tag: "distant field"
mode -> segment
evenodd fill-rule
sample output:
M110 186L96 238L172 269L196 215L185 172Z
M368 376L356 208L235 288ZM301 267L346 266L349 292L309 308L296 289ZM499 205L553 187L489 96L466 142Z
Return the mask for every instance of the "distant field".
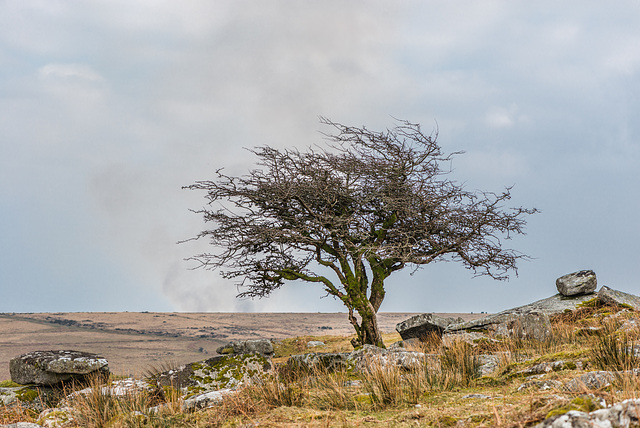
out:
M181 364L201 360L216 354L215 349L230 340L260 338L280 338L301 336L352 335L353 331L346 313L189 313L119 312L76 312L72 313L50 313L0 314L0 380L9 379L9 359L29 351L40 350L71 349L96 353L106 358L114 374L140 376L149 366L167 363ZM394 332L396 324L416 314L412 313L379 313L378 318L382 332ZM467 320L479 318L482 314L438 314L444 316L459 316Z

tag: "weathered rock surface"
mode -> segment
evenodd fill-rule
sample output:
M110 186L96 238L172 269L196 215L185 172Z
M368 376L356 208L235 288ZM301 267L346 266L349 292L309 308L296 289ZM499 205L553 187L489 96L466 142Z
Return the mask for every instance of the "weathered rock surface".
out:
M344 352L346 353L310 353L297 355L293 355L288 359L287 364L292 367L308 370L322 369L332 371L347 370L354 367L354 363L351 358L351 353Z
M128 378L124 379L118 380L101 387L101 394L106 395L123 397L121 396L128 396L146 391L151 391L155 388L151 384L145 381L132 378ZM92 386L75 392L66 398L72 398L79 395L90 395L93 391Z
M556 280L556 286L559 293L564 296L573 296L577 295L590 294L594 292L597 286L596 274L591 270L583 270L581 271L565 275Z
M420 365L424 365L429 358L438 358L436 356L413 351L409 351L401 347L395 347L392 349L385 349L370 345L365 345L361 348L348 353L310 353L299 355L292 355L286 363L291 366L310 370L317 369L333 371L340 370L351 370L363 372L368 370L372 367L393 365L406 370L410 370L415 368Z
M445 333L452 333L465 330L477 331L488 330L486 331L496 330L498 325L518 319L522 315L533 313L538 314L552 315L562 313L567 310L575 310L582 303L593 298L595 295L585 295L566 297L559 294L528 304L510 309L478 319L466 322L451 324L445 329Z
M526 311L519 312L518 308L476 320L456 324L452 324L447 327L446 333L454 333L466 330L486 332L497 336L516 337L523 339L533 339L541 341L546 340L551 334L549 315L543 311L534 309L531 307Z
M73 408L64 406L64 407L49 408L42 411L37 418L38 425L39 424L46 428L50 428L67 427L73 424L74 420L73 413Z
M536 426L536 428L559 428L584 427L609 428L634 427L639 425L640 405L640 400L636 399L629 399L611 406L605 409L601 409L588 413L572 410L563 415L547 419Z
M401 336L403 340L414 338L424 340L434 333L441 337L443 332L450 324L463 322L461 318L446 318L440 317L431 313L426 313L424 314L416 315L396 325L396 330Z
M223 346L219 347L216 351L219 354L225 355L234 354L248 354L255 353L267 356L273 355L274 349L270 340L266 339L251 339L247 340L233 341Z
M489 343L494 342L498 342L497 340L490 337L486 334L476 331L466 331L462 330L460 331L452 332L448 332L444 334L442 338L442 342L445 346L449 346L456 341L463 341L470 344L474 346L484 342Z
M188 394L199 394L211 391L225 389L232 389L246 383L257 379L269 372L272 367L270 359L258 354L244 354L240 355L227 355L217 356L203 361L187 364L174 369L157 374L151 380L155 381L159 387L170 386Z
M482 354L478 356L478 365L479 363L478 371L479 376L485 376L492 375L497 370L500 360L498 355L486 354Z
M10 361L11 380L19 384L54 385L71 381L85 381L88 376L95 375L109 376L109 369L107 360L95 354L70 350L62 350L58 351L36 351L21 355Z
M560 381L550 379L548 380L538 380L534 379L534 380L529 381L522 384L518 387L518 391L521 391L531 389L536 389L540 391L544 391L553 389L556 390L560 390L563 385Z
M216 390L197 395L187 399L182 403L182 407L183 411L193 411L200 410L212 407L217 404L221 403L224 397L224 396L235 393L236 391L227 388L227 389Z
M389 350L370 345L365 345L360 349L356 350L351 353L349 358L354 362L356 371L365 372L372 367L386 367L390 365L398 367L407 370L414 369L426 363L428 355L420 352L408 351L400 348Z
M591 371L571 380L564 384L563 389L569 392L580 392L586 389L590 389L590 390L603 388L610 385L612 381L616 378L616 373L609 371Z
M607 304L627 305L636 310L640 310L640 297L612 289L606 286L604 286L598 291L597 296L602 303Z

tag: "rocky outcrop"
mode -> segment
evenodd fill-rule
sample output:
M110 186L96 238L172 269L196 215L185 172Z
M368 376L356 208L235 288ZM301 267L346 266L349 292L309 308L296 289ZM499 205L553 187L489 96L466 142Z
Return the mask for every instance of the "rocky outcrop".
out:
M610 407L593 411L589 413L573 410L569 411L563 415L552 417L535 426L537 428L550 428L581 427L603 427L612 428L631 427L638 426L640 422L640 400L636 399L629 399L613 405Z
M598 299L604 304L627 306L635 310L640 310L640 297L612 289L606 286L604 286L598 291L597 295Z
M446 335L468 333L486 333L505 336L513 336L525 339L545 340L550 336L549 316L577 309L583 303L596 297L593 292L597 284L595 273L590 269L562 276L556 280L556 285L560 293L556 295L478 319L466 322L453 322L449 319L436 317L431 314L418 315L398 324L396 328L403 338L416 337L423 338L433 331ZM619 300L624 300L627 305L640 308L640 298L622 297L623 293L617 295Z
M95 354L70 350L61 350L59 351L36 351L18 356L10 361L10 372L12 381L24 385L30 384L43 385L56 385L66 382L76 381L83 382L93 375L109 376L109 369L107 360Z
M308 370L320 370L337 371L344 370L348 371L365 372L370 368L374 366L380 366L385 367L389 365L393 365L406 370L410 370L424 364L430 358L436 358L437 357L419 352L405 350L401 347L396 347L392 349L385 349L370 345L364 345L363 347L348 353L310 353L298 355L292 355L289 359L287 363L290 367L300 368Z
M244 354L240 355L227 355L217 356L203 361L191 363L174 369L157 374L148 380L155 382L161 388L167 386L175 388L186 394L194 395L216 390L227 389L232 389L261 377L271 370L272 366L270 359L258 354Z
M225 355L230 355L249 354L254 353L266 356L272 356L274 353L274 349L270 340L266 339L252 339L250 340L242 340L230 342L223 346L219 347L216 351L218 354Z
M403 340L414 338L417 338L423 340L427 339L430 335L435 334L441 337L443 332L450 324L459 323L463 321L461 318L446 318L440 317L431 313L426 313L424 314L416 315L396 325L396 330L401 336Z
M546 340L550 335L550 323L549 316L545 311L534 309L536 307L527 304L528 308L522 307L503 312L476 320L449 325L445 331L447 333L454 333L466 331L478 331L490 333L495 336L516 337L523 339L533 339L541 341Z
M556 280L556 286L559 293L564 296L573 296L593 293L597 287L597 283L596 274L591 270L583 270L581 271L565 275Z

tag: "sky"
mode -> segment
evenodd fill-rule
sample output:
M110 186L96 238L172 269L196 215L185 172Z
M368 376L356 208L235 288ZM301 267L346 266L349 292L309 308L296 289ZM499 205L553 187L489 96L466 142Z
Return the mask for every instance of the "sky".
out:
M404 270L387 279L387 294L381 312L495 312L556 294L555 278L581 269L594 269L599 284L640 295L638 275L640 231L640 4L637 0L603 1L393 1L95 0L0 0L0 312L160 311L338 312L345 309L314 284L291 283L262 300L238 300L236 286L215 272L195 269L185 258L209 249L205 241L177 243L196 235L206 224L190 210L204 207L204 194L181 188L198 180L212 179L218 167L233 175L245 174L256 162L246 148L262 145L303 150L322 141L319 115L349 125L381 130L394 126L394 117L421 124L424 131L438 130L438 141L446 152L465 151L454 159L451 177L471 190L499 191L513 185L511 205L539 208L540 213L529 217L525 233L505 245L531 256L507 282L475 277L459 263L430 264L412 274Z

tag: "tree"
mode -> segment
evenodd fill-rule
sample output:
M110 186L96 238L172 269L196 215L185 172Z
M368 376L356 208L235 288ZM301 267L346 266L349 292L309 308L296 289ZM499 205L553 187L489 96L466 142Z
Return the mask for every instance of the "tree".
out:
M279 150L265 145L250 150L257 158L259 167L240 177L228 176L218 169L216 181L200 181L184 188L207 191L208 206L198 211L213 227L199 233L194 239L208 238L217 251L193 257L202 267L221 270L222 277L239 279L239 297L265 297L289 281L301 280L321 285L327 293L341 300L347 308L349 319L357 334L354 344L371 344L384 347L376 316L385 296L385 280L393 273L409 266L417 268L432 262L447 260L459 261L477 275L487 275L498 280L508 279L507 272L516 271L516 261L527 256L510 249L502 249L502 239L508 239L514 234L524 234L525 215L536 213L536 209L518 208L504 209L503 203L511 198L509 187L499 194L488 192L470 192L445 177L450 170L442 170L441 164L450 162L455 154L443 155L435 136L423 134L418 124L400 120L394 128L381 132L371 131L364 127L349 127L321 117L321 123L332 128L333 134L324 134L328 141L325 148L311 148L303 152L293 149Z

